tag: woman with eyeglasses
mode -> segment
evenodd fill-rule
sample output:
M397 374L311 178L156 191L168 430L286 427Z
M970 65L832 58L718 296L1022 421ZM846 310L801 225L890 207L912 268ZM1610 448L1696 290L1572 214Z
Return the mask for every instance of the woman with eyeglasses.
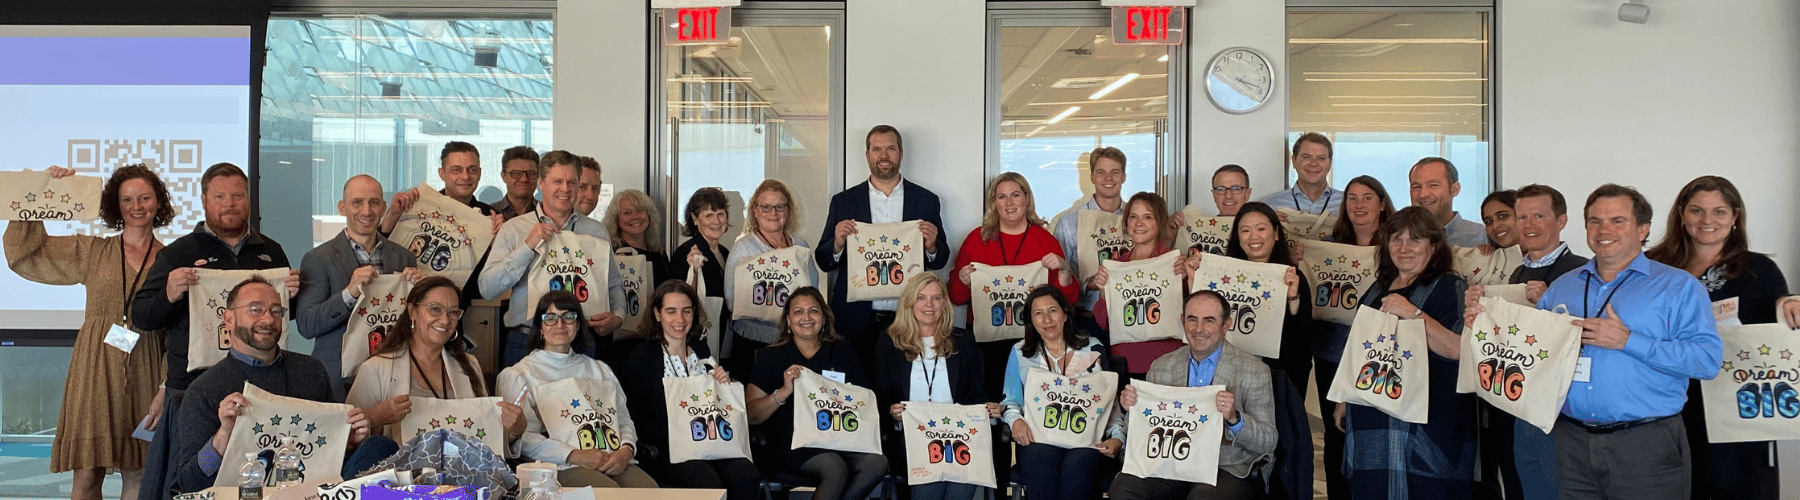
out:
M663 382L665 378L709 375L722 384L731 382L731 378L723 368L713 365L705 335L708 328L707 313L696 291L685 282L672 279L659 284L647 299L648 314L640 325L640 333L646 340L633 349L622 373L629 411L648 424L638 429L641 448L636 455L642 467L667 488L725 489L727 500L754 500L760 496L760 472L748 458L693 460L671 463L666 395Z
M626 441L618 451L608 452L578 443L560 442L546 435L546 427L538 413L537 398L529 389L566 379L586 379L614 383L614 401L624 401L620 380L607 365L583 355L591 342L581 302L569 291L553 291L543 295L533 316L533 334L528 341L529 354L518 363L501 371L496 382L501 394L526 394L521 404L526 422L525 432L513 446L518 456L559 465L558 482L565 487L608 487L653 488L658 484L633 462L637 443ZM617 432L621 435L636 436L636 429L628 409L616 416Z
M421 279L404 299L405 307L391 331L360 366L345 402L362 409L368 416L371 429L386 429L381 433L403 443L414 436L404 435L396 425L410 413L413 397L444 399L464 399L490 396L477 360L467 352L458 328L464 311L458 307L460 300L459 286L442 276ZM520 407L509 402L500 401L506 440L510 443L524 433L525 424ZM506 454L508 450L491 450L498 454Z
M726 304L735 301L736 275L735 268L743 262L772 251L793 247L810 248L809 242L797 234L801 225L791 190L781 180L767 179L755 189L748 207L743 233L732 246L725 265L724 288ZM730 320L728 334L735 336L725 363L729 372L740 378L747 378L750 374L755 352L777 341L780 329L777 324L758 319L737 318ZM819 280L817 266L801 265L810 284L817 284Z

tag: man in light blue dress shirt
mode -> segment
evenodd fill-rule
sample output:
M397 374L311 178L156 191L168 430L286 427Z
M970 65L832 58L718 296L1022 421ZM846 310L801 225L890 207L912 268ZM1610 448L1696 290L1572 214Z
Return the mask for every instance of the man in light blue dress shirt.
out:
M1649 233L1652 210L1645 198L1634 189L1607 183L1589 196L1584 214L1588 243L1595 254L1593 261L1553 281L1536 306L1543 310L1565 305L1583 331L1581 357L1554 432L1558 450L1560 496L1564 499L1651 498L1688 499L1692 475L1685 426L1678 416L1685 403L1689 379L1709 379L1718 374L1722 348L1704 287L1687 272L1647 259L1640 250ZM1479 304L1473 304L1466 319L1480 312Z
M1298 176L1292 188L1274 193L1260 201L1273 207L1292 209L1311 214L1337 214L1345 196L1343 192L1331 187L1329 177L1332 167L1332 143L1328 138L1318 132L1308 132L1298 138L1293 147L1291 161Z

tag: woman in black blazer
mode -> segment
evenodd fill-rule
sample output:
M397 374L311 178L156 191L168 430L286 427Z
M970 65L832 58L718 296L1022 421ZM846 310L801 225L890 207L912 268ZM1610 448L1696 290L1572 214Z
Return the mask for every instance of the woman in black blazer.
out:
M675 488L724 489L728 491L727 500L753 500L760 497L760 473L749 459L694 460L671 464L669 460L669 440L663 378L709 373L722 383L731 381L725 371L708 360L711 355L704 339L707 323L696 319L707 317L695 290L684 282L672 279L659 284L648 300L649 313L641 324L640 333L647 339L632 350L620 375L627 397L627 406L635 420L645 423L638 428L640 445L639 465L662 485Z
M888 409L886 429L897 429L907 401L950 403L965 405L985 404L991 418L1000 416L1000 404L989 401L982 384L982 358L971 334L966 330L953 327L946 287L935 273L920 273L904 288L894 323L884 335L878 337L871 373L878 402ZM962 483L939 482L911 487L914 500L965 499L974 496L976 486ZM889 461L903 474L907 466L903 434L890 431L884 446Z

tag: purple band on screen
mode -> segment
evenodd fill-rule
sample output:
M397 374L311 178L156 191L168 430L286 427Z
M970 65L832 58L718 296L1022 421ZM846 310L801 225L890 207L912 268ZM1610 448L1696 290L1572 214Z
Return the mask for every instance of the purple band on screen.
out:
M0 38L0 54L7 54L4 70L0 70L0 85L249 85L249 39L241 38Z

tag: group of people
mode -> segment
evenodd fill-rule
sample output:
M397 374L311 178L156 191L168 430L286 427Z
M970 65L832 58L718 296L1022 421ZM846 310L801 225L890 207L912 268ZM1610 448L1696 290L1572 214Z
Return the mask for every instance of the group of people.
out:
M943 232L939 197L900 174L904 151L901 132L884 124L866 134L867 181L832 196L823 234L811 242L799 234L795 194L780 180L764 180L749 197L741 236L725 244L733 213L722 189L699 188L682 208L682 244L665 253L654 202L640 190L622 190L595 221L601 171L592 158L515 146L504 153L505 197L492 205L473 199L482 166L474 145L452 141L440 154L441 193L490 216L496 238L467 283L425 276L410 250L385 238L420 193L404 189L388 201L379 180L363 174L346 180L338 207L346 229L307 254L283 282L250 279L231 289L223 317L232 353L209 369L188 371L188 295L199 269L271 269L291 266L280 245L250 227L247 177L233 164L216 164L201 177L206 221L165 247L153 234L174 216L167 187L142 165L118 168L106 182L101 212L117 237L49 236L38 222L9 222L4 236L8 265L28 280L88 286L87 318L78 336L51 468L76 471L75 498L99 498L99 480L109 468L126 472L126 497L160 498L213 485L233 423L248 403L238 390L247 381L278 395L350 404L351 448L342 471L349 478L395 451L413 398L462 399L499 395L507 457L557 463L564 486L719 488L734 500L757 499L763 478L813 486L815 499L864 498L907 463L897 426L910 401L984 405L995 423L997 475L1039 499L1311 497L1312 456L1303 400L1310 380L1325 416L1325 481L1330 498L1632 498L1774 498L1777 488L1770 443L1707 444L1694 381L1716 375L1722 353L1710 303L1737 297L1742 323L1800 323L1800 310L1774 261L1747 248L1744 201L1729 180L1705 175L1684 187L1669 210L1668 232L1646 252L1653 209L1636 189L1610 184L1593 191L1581 207L1591 261L1559 239L1570 209L1562 193L1541 183L1489 194L1475 223L1450 208L1461 190L1455 165L1443 158L1424 158L1407 175L1412 204L1399 210L1379 179L1358 175L1341 190L1330 187L1332 143L1320 133L1303 134L1293 146L1294 187L1253 202L1247 170L1227 164L1211 176L1217 214L1233 219L1225 257L1290 266L1279 358L1261 359L1223 340L1233 309L1218 292L1187 293L1178 311L1181 338L1109 344L1106 269L1080 270L1077 220L1084 209L1118 214L1131 249L1108 257L1121 263L1177 253L1174 272L1186 280L1208 253L1173 243L1183 216L1155 192L1121 193L1127 159L1117 148L1099 147L1087 156L1093 194L1050 220L1040 219L1029 182L1012 172L989 181L981 224L953 248ZM1117 474L1128 426L1115 410L1097 447L1069 449L1035 441L1024 410L1024 374L1033 367L1071 376L1107 370L1169 386L1225 386L1213 403L1226 424L1215 485ZM1463 326L1480 314L1482 290L1451 270L1452 247L1514 248L1525 256L1512 278L1542 310L1564 305L1582 329L1582 366L1552 434L1454 390ZM1429 423L1411 424L1370 407L1326 401L1350 326L1312 318L1313 295L1294 270L1303 257L1285 225L1292 212L1337 217L1323 240L1379 248L1375 286L1360 303L1405 319L1423 319L1431 367ZM605 240L618 251L646 256L655 277L639 327L626 330L623 292L615 272L607 286L612 310L589 311L566 290L532 298L524 276L547 239L565 230ZM662 379L699 375L745 383L748 418L758 438L751 458L670 461ZM808 370L875 391L882 414L884 454L792 448L794 382ZM622 421L638 439L611 452L549 437L529 388L569 378L611 381L627 403ZM899 298L848 301L845 262L859 223L915 222L920 226L926 270L908 279ZM1042 265L1050 278L1026 298L1023 339L979 342L950 315L971 302L973 265ZM808 281L831 286L794 289L774 323L707 309L708 298L731 304L735 268L744 259L793 246L812 250ZM396 272L413 284L398 323L347 381L339 365L346 320L369 281ZM502 370L491 385L461 330L462 315L475 296L507 300ZM908 488L914 498L970 498L978 487L942 481ZM310 356L278 348L289 317L315 346ZM115 327L144 334L130 353L104 346L102 339ZM156 436L149 444L127 437L142 417ZM1138 392L1121 384L1118 406L1134 407ZM708 345L713 335L728 339L717 354Z

